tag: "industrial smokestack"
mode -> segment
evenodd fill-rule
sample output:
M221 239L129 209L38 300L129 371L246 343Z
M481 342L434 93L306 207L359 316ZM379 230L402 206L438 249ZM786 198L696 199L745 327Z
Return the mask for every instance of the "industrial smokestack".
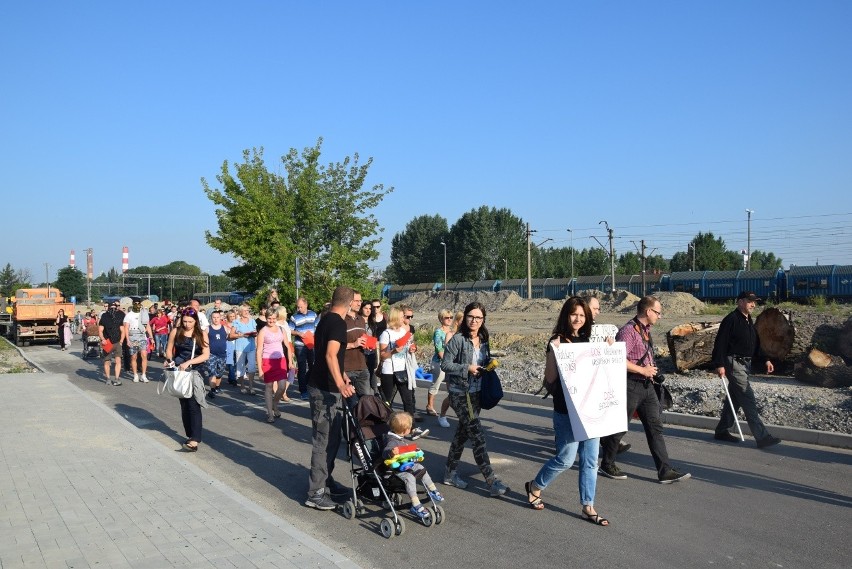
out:
M125 273L129 270L129 256L128 247L124 245L122 252L122 272Z

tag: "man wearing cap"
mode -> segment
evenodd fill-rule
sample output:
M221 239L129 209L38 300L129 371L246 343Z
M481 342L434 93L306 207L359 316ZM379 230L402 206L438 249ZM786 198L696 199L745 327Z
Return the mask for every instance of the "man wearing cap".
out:
M102 346L107 338L112 344L110 351L104 351L104 362L105 384L119 386L121 383L122 345L125 339L125 329L123 325L125 314L119 308L119 303L116 301L110 304L108 310L101 315L98 325L100 338ZM114 379L110 378L111 363L114 362Z
M765 448L780 443L780 439L768 433L758 413L755 397L749 382L752 359L760 357L765 360L767 374L775 371L772 362L762 354L758 337L751 316L759 298L751 291L744 291L737 296L737 308L723 319L716 337L712 357L712 366L723 380L728 378L728 389L734 410L743 409L747 422L759 448ZM741 442L739 438L730 433L736 419L729 403L725 400L721 413L720 420L715 429L715 439L730 442Z

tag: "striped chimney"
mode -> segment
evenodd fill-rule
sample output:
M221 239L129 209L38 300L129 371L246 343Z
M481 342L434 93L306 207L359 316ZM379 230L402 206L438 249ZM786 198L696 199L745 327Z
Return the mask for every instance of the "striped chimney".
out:
M87 250L87 277L89 281L93 280L93 252L91 248Z
M129 268L129 256L128 247L124 245L122 252L122 273L126 273Z
M72 250L70 251L69 266L71 267L75 267L75 252L76 251Z

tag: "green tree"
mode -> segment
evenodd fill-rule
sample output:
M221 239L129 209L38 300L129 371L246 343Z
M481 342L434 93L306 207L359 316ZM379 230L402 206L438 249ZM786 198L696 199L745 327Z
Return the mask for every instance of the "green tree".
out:
M80 300L86 299L86 278L82 271L75 267L66 266L58 271L56 281L52 284L61 291L63 296L68 299L73 296Z
M32 275L29 269L20 269L16 270L12 269L12 265L8 263L0 272L0 290L3 296L13 296L18 289L23 288L33 288L32 284Z
M205 233L208 244L218 251L234 255L240 263L225 272L243 289L254 291L273 282L279 282L279 297L288 304L295 300L295 259L300 258L301 292L313 305L320 305L329 299L334 288L342 283L364 289L368 285L369 268L366 262L377 259L379 223L371 212L392 189L375 184L371 189L362 189L373 158L360 165L358 154L324 166L320 164L322 138L315 146L306 148L300 154L294 148L282 158L286 178L269 171L263 162L263 149L244 150L242 163L232 166L225 160L217 179L222 189L214 189L202 178L203 191L216 207L218 231Z
M575 258L575 275L592 276L610 274L610 264L608 254L599 247L595 247L590 249L584 249L577 254Z
M444 276L444 246L440 243L448 238L448 225L446 219L437 214L433 216L423 215L414 218L406 226L404 230L393 237L390 256L392 261L387 271L394 283L405 284L436 281L442 283Z
M742 259L740 253L728 250L723 239L715 237L712 232L704 233L699 232L690 244L694 246L695 266L695 271L711 270L715 271L734 270L742 268ZM672 258L670 265L672 272L692 270L693 251L689 247L687 251L676 253Z
M517 274L517 266L523 266L525 275L526 261L526 229L523 221L506 208L499 209L482 206L462 215L450 229L447 244L447 249L449 282L503 279L505 265L503 259L507 259L511 274Z
M751 253L750 260L750 266L751 270L776 269L783 268L782 259L776 258L774 254L770 252L765 252L758 250L756 250Z
M629 252L619 256L616 265L616 273L619 274L629 275L640 274L642 270L642 262L640 256L634 252Z

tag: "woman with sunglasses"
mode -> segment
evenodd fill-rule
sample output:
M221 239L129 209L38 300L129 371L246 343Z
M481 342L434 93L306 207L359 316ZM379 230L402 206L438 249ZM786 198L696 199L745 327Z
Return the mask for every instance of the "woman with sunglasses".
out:
M209 357L209 345L206 332L201 329L197 311L188 307L180 313L179 325L171 330L166 348L166 361L163 367L170 368L176 367L182 371L186 371L207 361ZM194 387L192 396L188 398L179 398L181 409L182 420L187 439L183 446L185 450L192 452L198 451L198 446L202 439L202 417L201 410L202 406L206 407L205 395L202 381L199 390L198 385Z
M387 327L381 334L378 341L381 364L381 386L382 396L387 405L391 406L397 390L401 393L404 411L414 415L415 410L414 393L410 387L406 364L409 350L413 342L413 335L410 334L409 321L403 317L405 311L397 307L392 307L387 320Z
M563 472L571 467L579 453L579 491L583 518L597 525L608 526L610 522L599 515L594 507L597 473L597 462L600 440L596 438L580 441L575 440L572 429L565 396L557 365L554 347L558 347L561 342L575 343L589 341L592 327L592 314L588 304L581 297L568 298L562 308L547 347L545 371L545 379L547 390L553 397L553 426L557 453L543 465L534 480L527 482L525 488L530 507L536 510L542 510L545 506L541 498L541 492Z
M453 320L453 312L447 309L441 309L438 314L439 327L434 331L433 336L434 353L431 363L431 371L433 378L432 384L429 389L427 395L426 414L433 416L439 416L439 425L446 427L450 427L445 416L449 406L449 398L445 398L442 403L440 416L434 409L434 400L446 375L440 368L441 359L443 358L445 342L447 341L447 336L450 332Z
M456 472L466 442L471 439L474 458L487 483L490 495L495 498L503 495L510 489L496 477L491 465L479 416L480 411L481 371L490 361L489 336L485 323L486 309L480 302L474 302L467 305L464 310L464 317L457 333L452 336L445 346L441 367L445 374L451 406L459 419L457 430L450 446L444 480L444 484L455 486L462 489L467 487L468 483L461 479Z

